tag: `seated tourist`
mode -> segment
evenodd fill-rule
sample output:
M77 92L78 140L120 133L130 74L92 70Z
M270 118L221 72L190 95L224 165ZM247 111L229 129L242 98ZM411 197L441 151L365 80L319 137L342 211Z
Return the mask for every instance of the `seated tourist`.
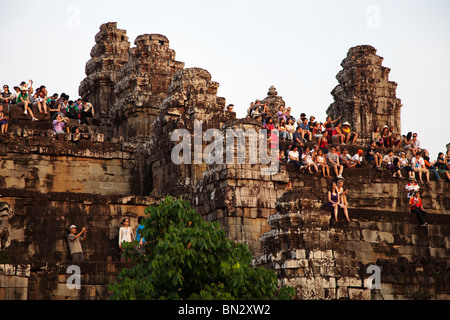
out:
M285 121L282 117L279 121L278 131L279 130L280 137L284 142L287 138L287 134Z
M382 130L381 135L381 136L383 140L383 146L381 147L387 148L391 148L393 147L392 142L392 134L391 134L387 125L385 125Z
M30 102L28 94L26 90L22 90L18 96L16 103L16 105L25 107L24 108L24 114L28 114L28 112L31 116L33 121L37 121L38 119L34 117L32 110L30 107Z
M338 222L338 212L340 204L340 199L339 194L337 190L337 186L336 183L333 182L331 188L327 193L328 197L327 207L332 208L334 215L335 221Z
M366 159L369 163L374 162L377 169L381 168L382 155L378 152L375 150L376 146L376 143L373 141L371 141L370 145L367 150L366 153Z
M420 226L423 227L427 227L428 223L426 221L426 217L427 213L428 212L424 211L422 201L420 197L420 193L419 191L415 191L413 197L411 197L409 202L410 208L411 213L415 213L416 214L420 221Z
M289 159L288 163L292 163L294 164L301 169L303 166L302 162L300 160L300 155L296 146L293 146L288 155Z
M345 137L343 133L342 134L341 124L339 123L337 123L332 131L332 143L334 143L334 141L338 141L338 143L343 144L345 144L344 139Z
M77 107L75 105L73 101L69 101L66 111L66 114L69 119L79 119L79 111Z
M326 129L332 129L333 124L340 120L341 118L341 116L334 120L332 120L331 116L327 116L326 119L326 120L323 124Z
M57 104L58 96L58 94L56 93L47 99L47 103L48 109L50 113L50 118L53 119L54 119L56 114L61 112L60 107L61 106Z
M315 158L315 162L319 170L321 169L322 171L323 177L327 178L331 178L330 174L329 173L329 167L327 163L326 158L324 155L322 150L320 149L319 149Z
M425 165L425 167L428 171L433 173L435 177L436 181L440 181L441 179L438 172L437 173L437 168L433 165L435 165L435 162L434 161L430 161L429 153L428 150L424 149L423 152L423 158Z
M447 170L447 166L446 157L443 152L439 152L435 165L439 173L440 172L445 172L447 178L450 182L450 170ZM449 153L448 151L447 153Z
M291 120L294 127L295 129L295 122L296 120L294 116L292 115L291 114L291 109L292 108L288 107L286 109L286 120L288 124L289 120Z
M311 132L312 136L315 140L313 141L319 142L323 135L323 133L321 133L325 130L322 127L321 123L315 122L312 124L312 128Z
M410 167L409 161L406 157L406 153L402 151L399 155L400 155L397 162L396 168L397 170L395 175L394 173L394 177L397 176L400 178L402 178L401 170L403 170L407 171L409 179L411 177L415 179L415 175L414 171L411 166Z
M358 165L358 161L353 159L348 153L348 151L345 147L342 151L342 153L339 158L340 158L340 162L343 166L345 168L353 168L357 166Z
M426 169L424 160L422 157L421 153L420 152L416 154L416 156L411 159L411 165L416 174L418 174L420 183L423 183L422 175L425 174L426 176L427 182L425 183L429 184L429 171Z
M377 147L382 147L384 143L382 138L381 135L380 128L376 126L373 132L371 132L371 141L374 141Z
M354 167L362 167L364 160L364 154L363 150L359 149L355 155L352 158L353 161L356 162L356 166Z
M69 98L66 94L65 96L61 97L58 104L58 108L63 115L65 116L67 115L67 111L69 104Z
M65 133L64 129L66 124L69 119L70 118L64 117L65 116L61 113L57 114L55 121L54 119L53 122L53 130L55 134L58 134Z
M325 154L329 153L328 152L328 144L329 140L328 140L327 136L324 135L319 141L319 149Z
M0 129L2 134L4 134L8 132L8 116L3 113L3 105L0 104Z
M414 155L416 155L418 153L422 152L421 144L417 137L418 135L417 133L413 133L412 140L412 150Z
M303 141L304 141L302 133L302 129L299 125L293 135L293 141L294 141L293 145L299 148L303 148L304 144Z
M393 150L388 150L386 155L382 158L382 164L387 170L394 171L394 163Z
M36 91L34 95L34 101L33 105L37 105L40 113L43 113L48 114L47 101L48 97L46 92L45 87L40 87L36 89ZM44 108L44 112L43 110Z
M285 124L286 132L286 136L288 141L289 141L293 140L293 136L296 130L294 125L294 121L290 118L289 118L286 125Z
M402 141L401 136L399 136L395 131L393 126L389 127L389 132L391 136L391 143L394 150L398 151L402 146Z
M349 122L344 122L342 125L342 133L344 136L344 141L347 145L348 144L350 143L355 144L358 137L358 134L354 131L351 130L351 126Z
M284 108L284 106L280 105L282 106L279 106L277 114L278 121L280 124L281 120L284 120L285 123L287 121L286 114Z
M3 88L3 90L0 95L0 103L2 104L9 105L9 103L13 100L14 96L13 93L10 92L9 87L8 85L4 85Z
M342 178L342 175L344 167L340 164L339 160L339 156L336 152L336 150L334 146L332 146L329 153L327 154L326 159L327 157L327 162L330 168L333 169L337 177L338 178Z
M417 183L415 179L416 178L411 177L410 176L409 181L405 188L407 195L408 202L412 195L413 197L415 191L419 191L420 190L420 186Z
M308 120L305 116L305 118L303 118L301 123L299 125L302 129L304 139L311 141L312 140L312 136L309 125L308 124Z
M328 201L327 206L333 209L334 217L336 222L338 222L338 214L339 208L342 208L344 212L347 222L351 222L349 218L347 206L341 202L340 196L338 190L337 184L333 182L331 188L332 189L328 191Z
M312 166L314 168L316 172L318 172L318 168L316 164L313 160L312 154L311 153L309 147L306 147L303 153L302 154L302 160L304 164L307 168L310 174L314 172L311 169Z
M266 123L264 123L263 128L267 130L267 134L271 134L271 131L275 129L275 127L273 123L273 119L270 117L268 117L266 121Z

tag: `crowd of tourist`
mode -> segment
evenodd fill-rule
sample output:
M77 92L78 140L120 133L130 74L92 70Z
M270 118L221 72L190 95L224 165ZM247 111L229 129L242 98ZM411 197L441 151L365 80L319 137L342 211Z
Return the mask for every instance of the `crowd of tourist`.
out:
M39 121L33 111L33 107L37 107L40 114L50 115L49 116L53 126L54 133L63 133L68 131L67 123L69 119L77 119L79 124L89 124L87 119L94 116L94 109L91 103L79 98L75 101L70 99L69 95L62 93L61 94L55 93L49 96L46 86L42 85L34 90L33 85L33 81L29 80L27 84L24 80L10 91L9 85L4 85L0 94L0 116L1 134L8 133L8 121L10 118L9 114L13 105L23 108L23 114L29 116L31 121Z
M343 178L343 173L346 168L356 168L369 165L373 165L377 170L387 170L391 172L392 176L400 179L412 177L422 183L430 183L430 171L437 181L442 180L438 172L445 172L446 177L450 182L450 151L439 153L437 160L431 160L427 150L423 149L416 133L409 132L405 135L395 132L394 127L386 125L382 128L376 127L371 134L371 140L368 146L361 146L354 155L348 153L350 149L346 146L356 146L359 136L348 121L341 122L341 118L332 119L329 115L324 122L317 121L313 114L308 118L305 113L301 113L299 119L295 118L290 107L279 106L276 114L272 114L267 103L257 100L251 103L247 111L247 118L252 118L261 121L263 128L269 130L277 129L279 133L279 140L288 142L288 150L280 150L280 160L292 163L302 169L306 169L309 173L320 172L323 177L331 178L330 173L334 173L337 178ZM406 172L409 177L403 177L402 172ZM408 150L412 157L406 158Z
M341 122L341 118L332 119L329 115L324 122L317 121L312 114L308 119L305 113L301 113L297 120L293 115L290 107L279 106L276 114L271 113L267 103L257 100L249 105L246 117L261 121L262 127L268 130L277 129L279 133L279 141L287 141L287 150L280 150L280 160L294 165L310 173L319 173L326 178L332 178L330 172L336 176L338 183L344 180L343 176L344 170L368 166L372 166L378 170L386 170L391 173L394 178L410 180L406 186L411 212L415 212L418 216L422 226L426 226L426 213L421 202L419 191L420 187L418 183L425 184L430 184L430 173L432 173L436 181L443 181L439 173L445 173L446 180L450 182L450 150L445 153L440 152L436 160L430 159L429 152L422 147L417 133L409 132L405 135L395 132L394 127L386 125L382 128L376 127L371 134L370 141L367 146L362 145L356 146L359 137L358 133L352 129L349 122ZM346 204L340 196L337 185L334 181L329 191L327 206L332 207L337 222L337 207L342 208L348 221L348 215ZM349 154L349 149L358 150L354 155ZM351 148L346 146L355 146Z

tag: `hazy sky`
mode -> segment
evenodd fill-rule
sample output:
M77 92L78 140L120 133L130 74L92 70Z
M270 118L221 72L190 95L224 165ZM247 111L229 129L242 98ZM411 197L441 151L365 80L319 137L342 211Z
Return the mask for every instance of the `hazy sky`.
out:
M213 1L100 1L92 0L28 1L1 3L0 29L2 33L0 80L11 87L23 80L34 79L35 87L45 83L50 93L67 93L74 98L78 97L78 87L85 74L85 66L100 25L107 22L118 22L118 28L126 30L132 47L138 34L159 33L169 37L170 47L177 52L177 60L185 62L186 67L199 67L208 70L214 80L220 83L219 96L225 97L227 103L234 103L239 118L244 116L251 100L266 97L269 87L273 84L297 117L302 113L313 114L320 120L325 119L325 111L332 102L331 90L338 84L335 77L341 68L340 64L352 46L367 44L375 46L378 55L384 57L383 65L391 69L390 80L398 83L397 95L402 101L402 133L417 131L423 146L429 149L433 160L450 142L449 120L450 112L448 94L450 90L450 1L412 1L363 1L260 1Z

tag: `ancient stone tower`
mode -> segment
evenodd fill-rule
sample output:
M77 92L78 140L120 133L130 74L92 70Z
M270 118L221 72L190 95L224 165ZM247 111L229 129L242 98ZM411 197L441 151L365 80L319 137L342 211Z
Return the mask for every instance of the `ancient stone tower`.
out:
M115 135L122 136L127 140L132 137L149 137L153 131L151 124L160 112L160 107L163 101L167 96L168 89L174 75L179 70L184 69L184 63L175 60L175 51L169 48L169 41L165 36L157 34L144 34L136 38L135 43L136 47L130 49L128 62L123 66L117 83L114 90L115 100L111 113Z
M390 69L382 65L383 58L377 55L374 47L367 45L362 45L349 49L347 56L341 63L343 69L338 73L336 77L339 83L331 93L335 101L327 108L327 115L331 116L333 119L341 116L341 122L348 121L352 126L360 135L361 142L368 142L375 127L392 126L397 134L401 133L401 101L396 96L397 83L388 80Z
M86 64L85 71L87 76L81 83L79 87L79 96L92 103L97 114L107 115L114 102L114 87L120 73L121 68L128 60L128 53L130 46L125 30L117 29L117 22L113 23L107 23L100 26L100 31L95 37L95 44L90 53L91 58Z

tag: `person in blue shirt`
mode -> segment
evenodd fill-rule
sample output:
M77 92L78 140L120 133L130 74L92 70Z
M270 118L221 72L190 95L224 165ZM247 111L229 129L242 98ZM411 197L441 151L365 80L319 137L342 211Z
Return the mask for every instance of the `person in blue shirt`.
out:
M138 221L139 225L136 231L136 236L135 238L138 242L139 240L139 246L142 246L145 242L145 238L141 237L141 231L143 230L144 226L142 223L142 221L144 218L145 217L141 216L139 218L138 216Z
M305 117L299 125L302 129L304 133L304 138L311 142L312 138L312 137L310 128L308 124L308 119Z

